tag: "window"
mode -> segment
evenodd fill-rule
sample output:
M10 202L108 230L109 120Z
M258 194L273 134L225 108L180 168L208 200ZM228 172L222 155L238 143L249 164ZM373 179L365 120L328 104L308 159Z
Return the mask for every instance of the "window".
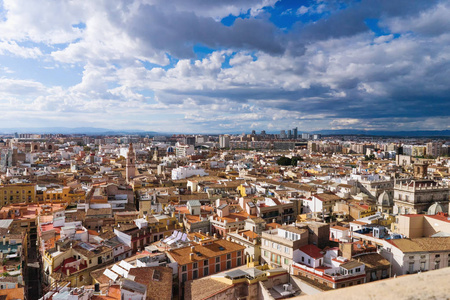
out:
M304 257L302 255L301 261L304 262Z
M237 264L239 267L242 263L241 264L242 260L239 256L237 259Z
M231 259L231 254L227 254L227 258L228 260Z
M198 268L198 264L196 261L194 264L193 262L193 267L194 269Z
M264 257L268 257L268 252L264 250ZM450 260L449 258L449 262L450 264Z
M238 251L237 254L238 257L241 256L241 251Z
M356 268L355 271L356 272L360 272L361 269L360 268Z
M285 247L284 250L285 253L289 254L289 252L290 252L288 247Z
M440 254L436 254L435 257L435 258L439 258L440 256Z
M277 250L281 250L281 245L279 244L277 244Z
M311 264L311 259L308 259L308 264Z
M287 258L284 258L284 264L287 265L288 265L289 262Z
M216 274L218 272L220 272L220 264L216 264L215 269Z
M182 272L185 272L187 270L187 266L185 265L183 265L182 268Z
M439 269L440 261L435 261L435 269L434 267L435 270Z
M230 269L231 267L231 261L227 261L226 266L227 269Z
M193 273L193 279L197 279L198 277L198 270L194 270Z
M408 268L409 273L413 273L414 271L414 264L415 263L411 262L409 264L409 270Z
M269 241L268 240L264 240L264 244L265 246L269 246Z
M219 263L220 261L220 257L216 257L216 263Z
M182 275L182 282L188 281L187 280L187 275L188 274L184 273Z
M203 274L204 276L208 276L209 274L209 269L210 268L206 267L205 266Z
M206 266L210 263L209 262L208 260L204 260L204 261L203 265Z
M425 270L425 262L421 262L421 270Z

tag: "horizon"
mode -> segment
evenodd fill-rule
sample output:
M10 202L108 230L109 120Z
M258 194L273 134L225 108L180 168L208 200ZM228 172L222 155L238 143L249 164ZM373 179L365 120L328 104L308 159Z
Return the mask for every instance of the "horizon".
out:
M132 130L209 134L261 131L275 133L297 127L300 132L316 132L334 130L356 130L405 132L450 130L450 76L446 65L450 64L450 0L410 1L405 0L393 1L252 0L224 1L173 1L169 4L163 1L117 0L98 3L89 1L31 2L23 0L5 0L0 3L0 106L2 113L0 128L74 128L81 127L106 128L113 131Z

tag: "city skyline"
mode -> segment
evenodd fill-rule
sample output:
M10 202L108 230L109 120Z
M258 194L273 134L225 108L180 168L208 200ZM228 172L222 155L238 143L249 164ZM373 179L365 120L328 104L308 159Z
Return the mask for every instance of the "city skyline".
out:
M215 133L260 131L277 132L298 127L300 132L316 132L328 129L348 129L390 131L450 130L449 72L447 66L450 62L450 1L314 1L238 0L230 2L173 1L169 4L162 1L51 2L47 1L32 2L4 0L0 5L0 106L2 110L1 128L85 127L187 133Z

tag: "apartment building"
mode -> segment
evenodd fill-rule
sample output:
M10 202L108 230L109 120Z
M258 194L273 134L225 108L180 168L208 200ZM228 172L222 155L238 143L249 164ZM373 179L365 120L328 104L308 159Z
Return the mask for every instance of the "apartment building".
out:
M178 279L180 284L186 281L199 278L227 270L243 265L245 262L243 254L244 246L232 242L228 240L204 236L204 238L191 246L174 249L166 252L167 255L171 261L178 263Z
M289 226L285 225L278 228L263 232L261 238L261 258L263 263L266 263L273 267L282 267L288 269L294 260L296 253L300 247L308 244L308 229L300 229L294 226Z
M0 207L2 207L10 204L21 203L34 203L36 200L36 183L16 183L14 184L4 184L0 185Z

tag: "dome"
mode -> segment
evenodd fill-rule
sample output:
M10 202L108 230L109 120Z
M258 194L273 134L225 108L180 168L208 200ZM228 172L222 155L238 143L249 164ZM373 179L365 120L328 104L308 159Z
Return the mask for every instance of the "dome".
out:
M167 153L173 153L174 151L173 147L168 147L167 149Z
M385 191L383 191L383 193L379 195L377 203L380 206L393 206L393 202L390 198L389 194Z
M435 215L440 212L443 212L443 208L440 204L436 202L436 203L433 204L428 208L427 215Z

